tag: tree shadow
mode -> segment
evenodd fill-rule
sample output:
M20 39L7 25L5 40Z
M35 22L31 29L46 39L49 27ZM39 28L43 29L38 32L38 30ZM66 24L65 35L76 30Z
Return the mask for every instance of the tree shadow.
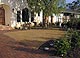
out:
M15 47L12 49L19 51L27 52L33 54L48 54L46 52L36 49L23 47Z
M27 52L32 54L49 54L44 51L38 49L41 44L44 43L44 42L41 41L35 41L35 40L34 41L25 40L17 43L19 43L13 46L10 46L13 49L17 51L22 51L27 53ZM24 41L25 41L25 42Z
M22 40L17 43L20 45L21 45L29 47L38 47L46 41L42 41L32 40Z
M40 54L51 55L55 55L53 53L55 52L46 51L40 50L39 47L44 43L46 42L40 41L34 41L36 40L32 41L26 40L24 44L24 42L20 42L15 46L10 46L11 48L17 51L20 51L33 54Z

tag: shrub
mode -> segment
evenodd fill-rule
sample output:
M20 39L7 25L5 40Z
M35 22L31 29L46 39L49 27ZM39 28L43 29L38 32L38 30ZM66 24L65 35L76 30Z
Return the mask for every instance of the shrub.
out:
M57 55L63 56L67 54L67 52L70 48L70 45L67 39L65 38L63 39L57 39L55 42L55 47L57 50Z
M39 49L44 51L45 50L46 51L54 52L55 51L55 54L54 55L58 55L58 56L61 56L66 58L66 56L68 56L69 55L70 57L74 57L74 54L75 54L79 56L79 58L80 58L79 54L80 54L80 31L73 30L73 29L68 31L67 34L63 38L60 38L55 40L50 40L41 45L39 48ZM54 48L53 50L49 48ZM55 50L53 51L53 50ZM67 58L69 58L67 57Z
M67 55L67 52L70 51L71 51L77 48L80 48L80 35L79 37L80 33L78 31L74 30L71 30L67 32L67 33L63 38L59 39L56 40L54 46L57 51L57 55L63 56Z
M80 19L78 19L77 22L77 29L80 29Z
M66 26L69 28L78 29L80 29L80 18L78 19L74 19L76 18L72 19L71 20L67 22Z
M69 44L70 42L71 48L75 48L80 47L80 33L78 31L74 30L72 30L68 31L68 33L66 35L66 39L67 37Z
M55 22L56 27L59 27L60 23L61 22Z

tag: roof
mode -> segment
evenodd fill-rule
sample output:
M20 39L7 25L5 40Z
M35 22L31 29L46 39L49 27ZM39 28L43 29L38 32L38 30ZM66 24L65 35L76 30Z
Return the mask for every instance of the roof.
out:
M66 11L62 11L62 13L67 13L76 14L80 14L80 12L72 10L64 10Z

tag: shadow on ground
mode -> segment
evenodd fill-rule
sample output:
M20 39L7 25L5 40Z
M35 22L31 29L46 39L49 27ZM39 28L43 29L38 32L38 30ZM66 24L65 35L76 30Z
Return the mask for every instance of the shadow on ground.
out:
M15 50L20 51L33 53L38 54L43 54L45 53L39 50L38 51L38 47L39 47L41 43L44 43L40 41L31 41L27 40L23 40L19 42L18 43L16 46L11 46L11 48L13 48Z
M44 43L46 42L44 41L45 42L41 41L35 41L37 40L32 41L26 40L25 40L18 42L18 45L16 46L11 46L11 48L13 48L15 50L24 52L28 53L26 52L30 53L35 54L45 54L51 56L55 55L54 54L54 52L52 53L51 51L51 53L47 51L39 50L38 48Z

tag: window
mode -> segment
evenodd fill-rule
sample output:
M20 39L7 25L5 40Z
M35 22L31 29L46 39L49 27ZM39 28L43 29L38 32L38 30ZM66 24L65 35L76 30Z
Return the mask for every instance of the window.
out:
M27 8L24 8L22 11L22 21L25 22L29 22L29 13Z

